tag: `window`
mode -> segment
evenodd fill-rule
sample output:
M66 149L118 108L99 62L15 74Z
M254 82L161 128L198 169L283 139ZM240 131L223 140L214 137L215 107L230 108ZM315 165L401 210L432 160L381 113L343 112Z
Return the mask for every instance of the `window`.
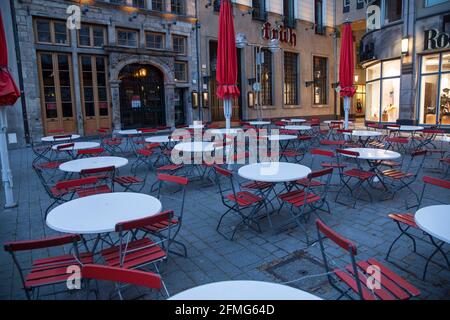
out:
M122 46L133 47L137 47L138 45L138 31L128 30L122 29L118 29L117 32L117 45Z
M185 15L185 0L171 0L171 12L178 15Z
M160 12L164 11L164 0L152 0L151 3L152 7L150 8L155 11L160 11Z
M450 14L443 16L443 29L442 27L443 32L448 33L450 33Z
M384 122L396 122L399 116L400 90L400 80L401 66L400 59L393 60L389 60L377 63L371 66L366 69L366 119L371 121Z
M187 51L187 39L185 36L173 35L172 39L173 43L173 50L178 54L185 55Z
M357 0L356 4L356 8L359 9L365 8L364 7L364 0Z
M142 8L142 9L146 8L146 0L132 0L132 6L138 8Z
M295 28L295 13L294 15L295 9L294 0L283 0L283 6L284 22L285 26L289 28Z
M35 19L35 32L36 42L41 43L51 44L58 45L70 45L69 34L65 21L61 21L44 19Z
M78 31L78 45L85 47L102 47L106 42L106 28L102 26L90 25L85 25L84 23Z
M219 12L220 10L220 4L221 4L220 0L213 0L213 8L215 12Z
M318 34L324 34L325 30L323 23L323 1L321 0L315 0L315 33Z
M272 73L272 55L271 50L263 49L263 53L264 61L262 65L262 69L261 90L261 104L264 105L269 106L273 104L272 97L272 84L273 80Z
M343 0L343 13L348 13L350 10L350 0Z
M434 125L438 123L445 125L450 125L450 51L441 53L423 56L421 62L420 92L419 113L419 122L422 124L429 124Z
M175 75L175 81L182 82L187 82L187 62L179 61L175 61L175 65L174 63L175 71L174 69Z
M313 80L314 84L313 91L314 89L313 96L313 105L327 105L327 85L328 81L327 76L327 70L328 68L327 64L329 59L325 57L313 56Z
M284 52L284 105L298 105L298 54L290 52Z
M266 15L265 0L253 0L252 3L252 9L253 7L252 16L253 18L259 20L264 20L266 19Z
M398 21L402 19L402 1L404 0L390 0L386 1L386 0L384 2L384 24L386 24Z
M428 7L443 3L448 2L448 0L425 0L425 6Z
M146 32L145 34L146 44L145 43L146 48L153 49L164 49L164 44L165 34L159 33L150 32Z

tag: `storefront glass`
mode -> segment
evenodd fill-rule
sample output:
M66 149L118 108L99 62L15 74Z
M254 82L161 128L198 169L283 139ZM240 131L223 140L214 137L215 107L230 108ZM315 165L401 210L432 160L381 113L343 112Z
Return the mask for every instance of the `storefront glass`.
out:
M433 125L435 124L450 125L450 53L446 52L444 53L428 55L422 57L421 66L420 92L419 107L419 122L422 124L428 124Z
M400 74L401 66L400 59L394 59L377 63L371 66L366 69L366 77L367 81L366 86L366 119L370 121L389 122L396 122L399 116L400 88Z

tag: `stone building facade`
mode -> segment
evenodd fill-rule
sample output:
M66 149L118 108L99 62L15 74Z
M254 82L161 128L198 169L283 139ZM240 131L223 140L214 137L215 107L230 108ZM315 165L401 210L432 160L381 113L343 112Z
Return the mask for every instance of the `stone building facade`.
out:
M26 111L30 135L36 141L42 136L61 131L91 135L101 128L112 130L153 126L169 126L192 121L190 93L198 73L197 69L195 27L196 19L196 1L134 0L74 1L64 0L13 0L13 12L2 7L3 15L15 14L18 40L15 44L20 53ZM18 123L9 129L18 131L24 126ZM67 28L68 18L76 28ZM26 141L19 136L19 146Z

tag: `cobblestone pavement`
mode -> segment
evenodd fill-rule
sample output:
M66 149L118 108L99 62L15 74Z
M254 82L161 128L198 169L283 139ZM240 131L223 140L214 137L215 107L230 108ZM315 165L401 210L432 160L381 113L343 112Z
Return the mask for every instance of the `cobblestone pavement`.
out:
M217 187L205 179L189 183L187 192L185 216L179 237L188 247L188 258L171 255L166 263L162 264L162 274L171 295L189 288L214 281L245 279L285 283L310 292L326 299L335 299L339 295L327 282L318 245L307 246L300 228L292 228L280 233L271 232L265 219L261 221L263 232L259 234L251 230L239 230L233 243L216 232L216 226L219 218L225 209L221 202ZM426 281L421 280L426 258L433 251L433 247L426 243L418 242L418 254L412 252L412 242L406 238L401 239L395 247L388 263L384 259L389 246L398 233L397 226L387 217L390 212L405 212L405 199L413 203L412 195L404 190L392 200L381 201L379 191L373 191L374 202L359 201L355 209L334 202L337 186L332 186L328 198L331 208L331 214L320 212L319 216L331 227L358 245L358 259L373 257L379 259L419 288L422 293L419 299L450 299L450 271L435 264L430 265ZM17 208L5 210L0 214L0 242L15 240L37 239L57 234L45 225L44 213L50 201L31 166L33 155L29 148L11 151L15 195L19 204ZM18 273L6 251L0 250L0 299L25 299ZM439 202L450 203L450 192L429 188L423 205L439 204ZM62 287L47 287L40 294L51 294L47 298L79 299L84 297L78 292L55 294ZM21 253L18 260L28 265L33 258L60 253L61 249ZM341 250L330 246L328 253L337 266L345 266L348 261L347 255ZM436 170L437 160L428 159L425 164L424 174L442 178L442 171ZM317 238L313 215L306 224L310 237ZM274 216L274 224L283 222L288 215L287 207ZM176 201L162 198L163 208L177 210ZM149 193L150 187L155 180L153 171L148 177L144 192ZM112 285L101 283L102 298L107 297ZM136 297L136 289L129 288L124 295L129 298ZM414 185L414 190L421 190L422 183L420 177ZM151 293L144 297L160 299L164 296ZM310 159L307 155L301 164L310 165ZM121 169L121 173L127 173L134 158L127 167ZM435 260L440 264L445 264L441 256ZM179 197L180 193L173 193L172 197ZM319 164L314 162L313 168L318 168ZM338 183L336 175L332 183ZM234 223L231 217L226 223ZM449 245L444 250L449 254ZM3 190L0 201L4 199Z

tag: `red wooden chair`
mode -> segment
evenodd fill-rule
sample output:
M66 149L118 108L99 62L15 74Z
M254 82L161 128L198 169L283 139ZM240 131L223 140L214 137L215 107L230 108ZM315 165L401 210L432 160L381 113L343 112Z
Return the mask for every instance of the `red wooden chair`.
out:
M99 148L94 148L78 150L77 153L77 158L82 158L97 157L106 155L105 153L105 149L101 147L97 147Z
M115 283L116 292L120 300L123 300L123 295L121 291L121 286L118 284L129 285L133 285L143 287L150 289L159 290L164 286L160 276L157 274L150 272L138 270L130 270L114 267L92 264L86 264L81 268L82 279L87 281L87 299L89 296L90 291L89 284L89 280L111 281ZM97 299L99 291L97 285L97 290L95 292Z
M215 164L213 167L216 174L217 183L223 205L229 209L221 216L221 217L216 228L217 232L226 238L232 241L239 227L245 225L251 228L257 227L256 231L261 233L261 229L258 220L256 219L256 215L261 207L265 204L264 199L258 195L248 191L242 191L235 185L232 171L222 168ZM233 229L234 229L230 238L220 231L221 224L225 216L233 212L239 216L241 220Z
M386 260L388 260L391 252L395 244L401 237L406 236L413 241L413 252L416 252L416 239L420 239L414 234L409 231L412 230L416 230L421 233L428 235L431 242L436 248L435 252L431 255L426 264L423 275L423 279L425 280L427 268L429 263L434 255L439 252L443 256L446 261L448 267L450 270L450 263L448 259L446 254L441 250L442 244L438 245L432 236L425 233L419 228L415 222L414 215L410 213L389 213L389 218L393 220L396 224L400 232L399 236L393 241L389 248L386 256ZM440 179L427 176L424 176L422 179L424 184L418 205L418 209L421 206L427 186L432 186L445 189L450 190L450 181Z
M344 164L342 158L342 157L346 156L352 158L356 163L356 167L350 169L339 167L339 173L342 186L339 190L336 196L335 201L341 204L348 205L338 201L338 197L346 187L354 199L353 208L355 208L358 199L362 190L369 196L370 202L372 202L372 198L371 194L364 185L369 183L368 182L376 176L376 174L372 172L363 169L358 158L360 153L342 149L337 149L336 152L337 156L337 160L339 165ZM351 187L349 183L353 180L356 180L356 184Z
M189 178L165 174L157 174L158 188L158 193L157 197L162 201L165 199L170 202L172 207L174 202L179 202L180 204L178 215L174 216L171 220L164 223L158 223L144 227L143 230L148 233L154 234L160 238L168 238L168 243L167 250L181 256L187 257L187 249L184 243L180 242L176 238L182 226L185 205L186 189L189 182ZM169 196L169 193L162 191L165 185L175 185L181 188L182 195L177 197ZM179 254L176 252L170 251L170 247L172 243L181 246L183 253ZM167 232L170 226L173 230L169 239ZM172 210L171 214L174 214Z
M110 167L106 167L91 169L87 169L81 170L80 175L80 177L86 178L89 177L96 177L98 180L103 182L108 187L110 191L104 191L107 192L113 192L114 190L114 183L116 168L113 166L108 166Z
M410 187L416 180L423 167L424 162L426 158L427 152L426 150L419 150L412 153L408 164L404 171L395 169L390 169L382 171L381 174L384 181L388 180L390 183L386 192L386 193L391 194L392 198L400 191L405 188L416 197L417 203L420 201L419 197L415 191ZM405 196L406 209L410 208L407 204L407 199Z
M66 235L37 240L9 242L4 244L4 248L11 256L16 267L17 267L27 299L39 298L39 288L46 286L62 284L66 285L67 279L73 274L67 271L69 266L80 266L84 264L88 264L93 262L93 255L88 252L79 254L78 249L78 242L83 239L78 235ZM60 247L69 244L73 244L73 253L57 256L44 257L40 255L41 258L34 259L29 267L23 267L23 259L19 259L16 255L17 252L26 251L32 251L42 249L47 249L55 247Z
M320 145L324 146L328 146L334 148L340 148L347 142L344 140L337 140L323 139L319 141Z
M145 237L137 239L137 232L150 225L160 224L168 224L168 233L170 239L171 224L169 223L173 217L171 212L164 212L156 215L130 221L123 222L116 224L115 230L118 234L119 238L119 244L103 250L100 253L107 266L128 269L137 269L149 265L153 265L159 274L158 263L167 259L167 254L163 247L167 241L166 237L158 242L155 242L149 238Z
M329 168L310 173L307 178L308 182L305 188L293 190L287 192L279 195L279 198L282 202L279 212L285 203L289 204L291 207L289 211L291 218L288 224L292 221L294 221L301 227L305 234L307 246L310 244L308 234L306 229L301 222L300 219L302 219L306 222L310 214L319 210L323 210L324 205L327 209L323 211L330 213L330 208L326 198L331 179L333 168ZM315 183L318 181L322 182L320 186Z
M324 264L328 279L331 285L342 294L336 299L340 299L344 295L351 299L355 297L350 293L353 292L359 300L406 300L420 295L420 291L411 284L384 265L375 259L371 258L364 260L356 261L357 249L355 244L340 235L327 226L320 219L316 219L316 223L319 242ZM350 256L350 264L342 268L332 267L325 249L324 243L327 239L331 240L334 244L346 251Z
M115 137L111 137L110 133L110 129L102 129L102 128L97 130L97 132L100 138L100 143L101 147L105 149L108 152L112 154L122 153L121 145L123 140L122 138Z

